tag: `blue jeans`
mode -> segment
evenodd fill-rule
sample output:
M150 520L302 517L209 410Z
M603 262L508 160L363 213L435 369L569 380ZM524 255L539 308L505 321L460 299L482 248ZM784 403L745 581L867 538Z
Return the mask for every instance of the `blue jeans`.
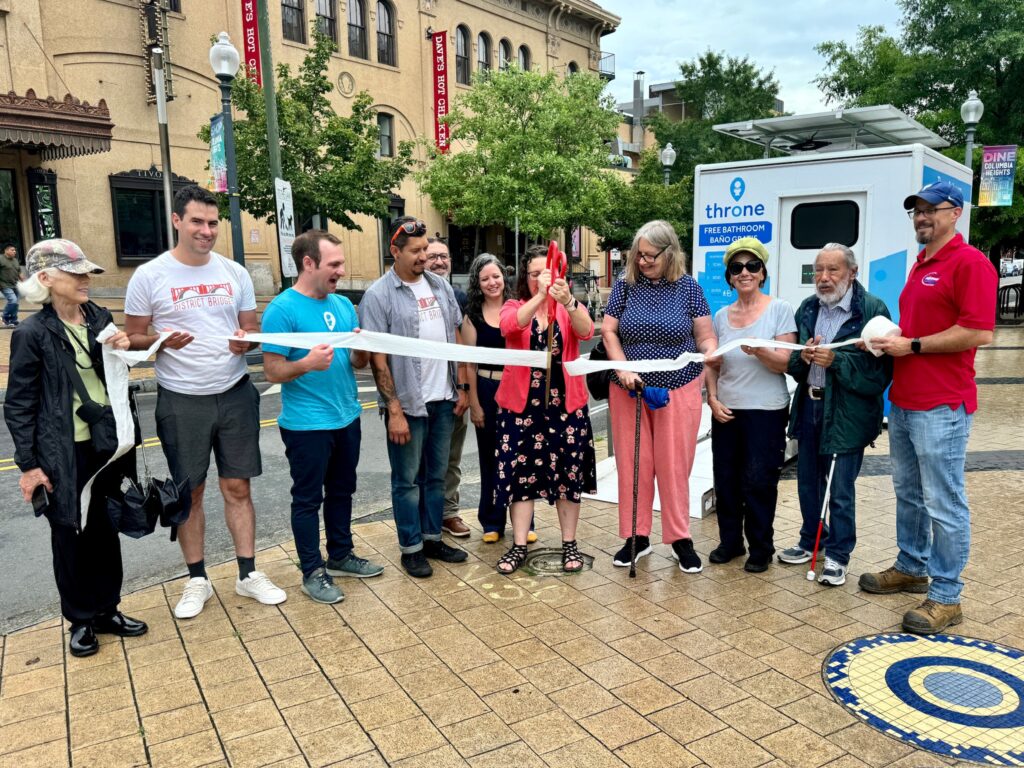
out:
M798 493L802 517L799 546L808 552L813 550L832 459L832 455L819 453L824 401L810 399L805 388L800 406L800 418L797 435L799 443L798 466ZM862 449L851 453L837 454L831 488L827 523L822 530L821 549L830 558L847 567L856 542L855 501L855 482L861 468L864 453Z
M964 406L952 409L944 405L925 411L905 410L893 404L889 419L890 455L894 488L897 496L896 524L899 553L895 565L899 571L915 576L931 576L928 599L945 604L959 604L963 584L960 575L968 560L970 544L970 514L965 491L966 448L973 416L967 414Z
M292 479L291 524L303 576L307 577L315 570L325 565L320 548L320 532L319 512L322 504L328 556L331 560L343 560L353 552L351 525L353 495L356 489L356 470L360 453L361 421L357 419L342 429L301 431L280 428Z
M18 321L18 296L17 291L13 288L5 287L0 290L6 302L2 315L2 321L6 324Z
M401 446L387 439L387 447L391 471L392 510L396 524L400 549L403 554L422 551L424 540L440 541L444 502L444 489L454 417L452 401L434 401L426 404L428 414L424 417L406 416L411 435L409 442Z

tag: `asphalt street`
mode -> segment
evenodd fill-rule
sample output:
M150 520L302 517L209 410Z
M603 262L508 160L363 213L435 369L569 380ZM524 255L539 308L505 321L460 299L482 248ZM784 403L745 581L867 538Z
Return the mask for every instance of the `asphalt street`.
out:
M6 427L0 430L0 635L59 614L59 604L53 576L47 521L33 517L31 506L22 499L18 487L19 472L13 462L13 445ZM281 407L277 388L264 383L257 385L261 392L261 445L264 473L253 481L258 550L290 539L290 474L275 420ZM357 378L364 409L362 416L362 443L353 516L358 519L390 511L390 472L386 449L386 434L375 405L376 392L369 372L360 372ZM169 542L168 530L158 527L155 533L141 539L121 538L125 577L123 594L184 574L185 570L178 544ZM212 469L206 492L207 527L206 540L206 562L213 564L231 559L234 555L232 543L224 522L222 502ZM152 476L167 477L166 463L157 441L154 422L155 394L140 394L139 403L143 434L147 441L146 456ZM468 432L462 463L461 507L475 509L479 498L479 464L474 430ZM607 434L607 412L599 406L592 420L596 436ZM140 452L138 469L143 469Z

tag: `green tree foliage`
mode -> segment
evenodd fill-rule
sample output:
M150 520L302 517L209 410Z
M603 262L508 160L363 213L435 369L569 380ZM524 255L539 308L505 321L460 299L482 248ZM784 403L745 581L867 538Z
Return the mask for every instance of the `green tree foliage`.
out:
M1024 112L1019 105L1024 93L1024 0L898 0L903 14L899 35L889 35L880 27L861 27L856 43L824 42L817 49L827 62L816 82L830 103L843 106L895 105L955 145L945 153L960 162L964 156L964 129L959 110L970 89L976 89L986 108L977 132L977 144L1024 144ZM1021 230L1024 223L1024 170L1018 165L1014 206L1005 208L974 208L971 225L972 239L986 247L1022 244ZM974 156L976 170L980 165L980 148Z
M580 224L590 227L601 221L607 206L609 190L608 143L614 136L619 119L609 97L601 97L603 84L599 78L582 73L564 77L514 69L476 74L472 89L458 99L447 117L453 149L443 155L430 146L431 160L416 176L437 209L448 213L459 226L513 225L518 215L521 230L538 240L549 236L554 230Z
M287 65L278 65L276 91L283 174L292 185L294 203L299 223L318 213L348 229L361 229L350 216L356 214L386 217L390 195L410 170L413 144L401 142L393 158L379 158L379 131L370 95L362 91L351 100L351 114L342 117L335 112L328 97L334 87L326 75L329 59L337 46L314 26L312 33L313 45L294 77ZM237 110L245 113L245 119L235 119L234 128L241 208L256 217L275 221L274 189L269 168L264 93L246 77L238 77L233 84L233 101ZM200 138L209 143L209 126L200 130Z

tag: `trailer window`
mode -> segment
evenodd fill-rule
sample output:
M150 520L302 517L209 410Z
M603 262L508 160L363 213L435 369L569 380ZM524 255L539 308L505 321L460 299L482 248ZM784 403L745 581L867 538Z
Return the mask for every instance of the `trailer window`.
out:
M859 240L859 206L854 201L844 200L801 204L794 207L791 216L790 238L792 247L799 249L819 249L828 243L839 243L852 248Z

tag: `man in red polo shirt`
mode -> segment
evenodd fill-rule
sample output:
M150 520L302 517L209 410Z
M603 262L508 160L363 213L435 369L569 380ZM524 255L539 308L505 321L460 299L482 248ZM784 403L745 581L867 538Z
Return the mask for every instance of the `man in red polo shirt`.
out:
M967 441L977 401L974 365L976 347L992 343L998 276L985 255L967 244L954 227L963 209L963 194L949 182L936 182L904 200L919 243L924 244L899 299L901 336L872 340L872 345L895 358L889 421L890 458L897 501L896 523L899 553L894 565L883 572L862 574L859 584L863 591L879 594L900 592L927 593L927 600L903 616L903 631L926 634L936 633L962 621L960 598L963 585L960 575L969 557L970 519L964 480Z

